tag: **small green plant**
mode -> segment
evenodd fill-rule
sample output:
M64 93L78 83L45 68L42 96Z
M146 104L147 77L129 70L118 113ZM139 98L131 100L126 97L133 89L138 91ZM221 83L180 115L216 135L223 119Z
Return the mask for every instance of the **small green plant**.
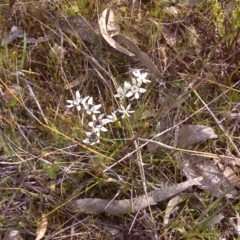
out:
M83 140L83 143L93 145L100 142L100 133L108 131L105 125L118 121L118 115L121 118L130 117L130 115L136 111L130 110L131 106L130 102L125 108L124 103L126 102L126 98L131 100L132 102L135 98L137 101L142 93L146 92L146 89L142 88L142 84L146 84L151 82L147 77L147 72L141 73L139 69L132 72L133 76L131 82L125 81L123 87L118 87L117 92L114 96L119 99L119 108L115 111L104 117L105 114L100 113L101 104L93 105L93 98L89 96L82 97L79 91L76 91L76 96L74 100L67 100L68 103L67 108L71 108L76 107L78 111L84 110L87 114L92 116L92 120L87 125L91 127L91 131L86 133L87 138ZM96 114L100 114L97 117Z

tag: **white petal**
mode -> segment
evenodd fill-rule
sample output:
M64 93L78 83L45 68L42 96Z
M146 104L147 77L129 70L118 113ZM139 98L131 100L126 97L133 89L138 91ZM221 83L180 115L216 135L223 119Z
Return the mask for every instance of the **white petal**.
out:
M73 104L74 100L66 100L68 103Z
M132 84L135 85L137 84L137 82L136 78L132 78Z
M78 100L74 100L72 104L76 106L77 105L79 105L79 101Z
M138 78L137 79L137 86L139 86L139 88L142 84L144 79Z
M104 127L102 126L100 129L101 131L105 132L109 131Z
M101 106L101 104L97 104L99 105L94 105L93 108L94 108L94 112L96 112L96 109L97 111ZM98 111L98 112L99 112L100 111Z
M83 105L86 104L86 100L88 100L89 96L86 97L81 100L81 102Z
M138 80L136 85L139 87L141 86L143 82L142 82L141 78L140 80Z
M131 110L130 112L128 108L127 107L126 112L130 113L134 113L136 111Z
M146 78L148 74L149 73L144 72L146 73L142 73L141 76L142 79L146 79Z
M121 87L120 86L117 90L117 94L113 95L117 98L123 98L126 92L125 89L124 89Z
M124 87L127 89L130 89L132 85L128 82L125 81L124 83Z
M123 114L125 114L126 110L122 105L121 108L118 109L118 113L119 112Z
M98 137L99 137L99 134L98 133L100 132L100 128L96 127L98 128L93 128L94 134L95 132Z
M93 122L89 122L88 125L89 127L93 127L94 123L93 125Z
M98 119L101 120L102 120L102 119L105 114L100 114L102 115L99 115Z
M107 119L103 119L101 120L104 126L105 125L107 124L112 121L110 120L106 118Z
M68 105L66 105L67 108L71 108L75 106L72 104Z
M126 109L127 112L130 108L132 106L130 105L132 104L129 104ZM122 106L122 105L121 104L121 106Z
M127 113L123 112L118 111L122 114L121 118L123 119L126 115L126 114Z
M151 81L147 79L143 79L142 82L146 84L151 82Z
M90 115L93 113L90 111L86 111L87 114Z
M76 99L81 99L80 94L80 93L77 89L76 94Z
M139 92L142 93L146 92L146 89L143 88L139 88Z
M125 115L126 111L125 109L121 109L123 110L119 109L118 112L124 115Z
M93 114L92 117L93 121L97 121L95 120L97 119L95 114Z
M140 70L135 70L132 72L135 77L141 77L141 75Z
M88 100L88 104L93 104L93 98L91 96Z
M83 143L90 144L89 138L85 139L84 138Z
M139 99L139 94L140 93L136 92L134 97L136 98L134 99Z
M100 111L96 110L94 110L93 113L100 113Z
M100 132L98 131L96 132L95 132L99 139L100 135Z
M122 87L118 87L117 89L117 93L122 94L124 91Z
M77 107L78 112L79 111L81 110L81 106L79 104Z
M126 95L126 97L131 97L133 94L130 90Z
M117 121L117 117L115 113L113 111L112 115L107 115L107 119L108 118L110 122L114 122Z
M86 136L89 137L91 136L92 132L86 132Z

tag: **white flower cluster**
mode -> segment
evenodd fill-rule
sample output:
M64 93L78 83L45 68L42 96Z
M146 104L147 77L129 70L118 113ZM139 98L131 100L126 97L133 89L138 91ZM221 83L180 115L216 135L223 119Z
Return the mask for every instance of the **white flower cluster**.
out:
M143 83L147 84L147 83L151 82L151 81L147 79L147 73L141 73L140 70L133 70L132 75L133 73L134 77L132 77L132 84L126 81L124 83L124 87L119 87L117 90L117 94L114 95L115 97L120 99L121 100L125 97L129 98L130 97L134 96L135 99L139 99L141 93L147 92L145 91L147 90L141 87Z
M120 108L116 111L112 112L111 115L106 115L101 113L99 109L101 108L101 104L93 105L93 98L89 96L82 98L80 92L76 90L76 96L74 100L67 100L68 105L65 106L68 108L76 107L78 112L84 109L86 113L92 116L92 121L88 123L88 126L92 128L91 132L86 132L87 138L83 140L83 143L93 145L100 142L100 132L106 132L108 131L105 125L117 121L117 113L120 113L121 117L122 118L126 117L130 117L130 114L136 112L130 110L132 104L129 104L126 108L122 105L122 101L125 97L127 98L134 97L130 100L134 99L139 99L141 93L147 92L145 91L147 90L141 87L143 83L147 83L152 82L147 79L147 73L141 73L140 70L134 70L132 73L134 77L132 77L132 85L128 82L124 81L124 86L117 89L117 94L114 95L115 97L120 99ZM97 117L96 114L100 114Z

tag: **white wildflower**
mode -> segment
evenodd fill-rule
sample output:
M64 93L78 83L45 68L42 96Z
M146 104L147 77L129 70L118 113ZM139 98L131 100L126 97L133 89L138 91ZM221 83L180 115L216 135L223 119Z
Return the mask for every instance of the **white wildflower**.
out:
M114 122L117 121L117 117L115 112L112 112L111 115L107 115L106 117L108 118L110 122Z
M118 111L121 115L121 118L124 118L125 116L130 117L130 114L135 112L136 111L131 111L129 110L131 106L131 104L129 104L126 108L122 105L120 105L120 109L119 107Z
M147 72L141 73L139 69L135 69L137 70L133 70L132 73L134 76L135 77L136 77L138 81L142 81L141 82L146 84L152 82L148 79L147 78L148 73Z
M84 104L89 97L90 96L84 97L86 98L81 98L80 92L77 90L76 92L76 96L75 100L68 100L66 101L70 104L65 106L68 108L71 108L75 106L76 106L78 111L82 110L81 109L81 104Z
M95 115L92 116L93 121L91 122L89 122L88 126L89 126L96 130L97 131L102 131L104 132L109 131L103 126L109 123L110 122L112 122L109 119L105 118L102 117L106 114L102 114L98 116L98 117L97 119Z
M83 143L91 145L95 145L93 144L98 143L101 141L99 139L100 135L100 131L96 131L96 129L92 129L92 131L90 132L86 132L86 134L87 138L83 140Z
M85 101L84 106L84 107L87 113L87 114L91 115L92 114L100 113L100 111L98 110L101 106L101 104L95 105L93 105L93 99L94 98L90 97L87 102L87 104Z
M120 99L121 100L125 97L126 93L126 89L119 86L117 89L117 94L114 95L115 97Z
M136 78L132 78L132 85L128 82L125 81L124 84L125 89L127 89L127 92L126 97L130 97L134 95L135 100L136 99L139 99L140 93L142 93L146 92L146 89L142 88L141 89L142 81L139 80L139 82Z

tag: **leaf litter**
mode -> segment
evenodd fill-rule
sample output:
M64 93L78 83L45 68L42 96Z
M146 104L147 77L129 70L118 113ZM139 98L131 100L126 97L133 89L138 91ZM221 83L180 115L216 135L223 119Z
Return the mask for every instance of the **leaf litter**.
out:
M179 153L174 156L179 160L182 171L184 172L188 179L193 179L196 177L204 177L199 187L207 191L214 196L219 196L228 190L233 187L229 181L213 163L212 160L186 153ZM70 205L74 210L89 211L90 209L94 212L106 212L110 214L117 215L121 213L124 214L129 211L134 212L142 208L138 205L131 210L130 209L130 200L116 201L112 202L109 200L96 199L98 205L96 208L96 203L94 199L80 199L78 200L74 200ZM181 128L178 139L178 148L186 148L190 149L194 144L211 139L218 138L211 127L195 124L197 125L182 125ZM102 14L99 21L101 32L106 41L113 47L121 52L128 54L123 48L119 48L119 45L114 42L107 33L107 29L111 30L111 35L115 37L119 41L116 37L120 34L116 24L112 10L110 10L108 27L106 25L106 18L108 9L105 9ZM234 190L226 195L228 197L236 197L238 191ZM186 98L179 97L181 98L183 103L185 102ZM143 200L142 206L148 206ZM164 191L166 189L161 189L160 191ZM165 38L169 38L164 34ZM172 195L173 197L176 193Z
M218 137L210 126L194 124L179 124L179 136L177 140L178 144L173 152L171 152L172 156L176 158L178 162L178 166L187 178L185 187L181 188L181 184L158 188L156 191L149 191L150 202L145 194L135 198L120 200L113 200L94 198L77 199L69 203L68 206L75 210L86 212L93 212L97 213L104 212L116 215L125 214L131 212L137 212L142 209L160 202L169 198L173 197L168 206L171 207L171 203L179 196L178 194L192 186L194 184L210 193L212 195L218 197L226 193L226 196L230 198L235 196L238 191L230 189L234 186L239 187L234 182L229 180L229 176L224 175L224 168L226 171L226 166L223 166L223 174L210 159L198 155L196 151L199 146L210 139L214 139ZM163 74L158 70L147 54L140 50L140 48L124 35L120 34L112 13L110 10L110 22L115 24L109 25L107 19L103 20L105 25L103 33L116 42L124 45L139 58L143 65L147 67L151 74L155 74L158 78L162 78ZM59 25L62 30L68 34L78 36L82 39L93 43L95 36L99 41L100 31L97 25L90 23L82 17L77 16L63 19L59 21ZM174 114L170 122L166 120L167 124L164 130L162 118L167 117L177 108L186 103L189 99L191 91L187 91L178 98L183 100L177 104L173 101L169 101L169 107L163 108L163 112L159 111L160 124L161 132L167 131L168 135L165 140L159 140L167 143L173 138L177 131L175 131L176 120ZM10 33L3 45L8 45L22 38L21 28L19 28L19 32ZM91 29L93 35L83 34L74 27L74 23L80 23L84 20L88 30ZM170 38L166 34L165 39L169 46L177 49L178 38L173 34ZM51 35L46 35L41 38L46 39L39 43L45 43L52 39ZM189 6L193 4L199 5L201 1L189 1L184 5ZM36 43L31 38L27 39L27 43ZM169 215L165 215L165 220L170 222ZM39 236L44 236L45 232L40 230ZM198 30L193 27L196 37ZM199 178L197 182L192 181L195 177ZM199 41L193 47L198 48ZM188 84L183 83L184 88L187 88ZM197 38L192 38L193 42L196 42ZM178 10L178 5L172 9ZM185 149L190 152L180 152ZM168 59L165 58L166 64L166 70ZM172 207L171 215L174 211L174 207ZM189 39L195 36L190 34ZM195 53L203 50L200 48ZM182 201L180 200L175 204L178 204ZM113 34L116 29L117 34ZM166 47L166 52L169 51ZM181 56L182 60L185 57ZM132 204L133 199L135 204ZM62 46L60 43L58 46ZM151 148L149 151L152 152Z

